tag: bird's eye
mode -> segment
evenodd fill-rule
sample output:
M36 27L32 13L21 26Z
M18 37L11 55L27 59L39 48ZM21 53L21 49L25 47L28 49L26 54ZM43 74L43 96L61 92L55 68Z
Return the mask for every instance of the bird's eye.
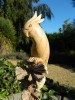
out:
M30 23L29 27L33 26L31 25Z

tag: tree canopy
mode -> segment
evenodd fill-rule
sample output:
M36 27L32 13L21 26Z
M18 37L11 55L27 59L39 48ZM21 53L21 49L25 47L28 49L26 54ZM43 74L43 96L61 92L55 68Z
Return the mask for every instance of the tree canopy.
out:
M75 8L75 0L72 0L73 5Z
M47 6L49 5L43 4L38 5L36 6L32 4L35 3L35 4L39 2L41 0L0 0L0 17L8 18L11 22L12 21L13 24L15 28L16 32L16 35L17 39L16 37L17 44L16 44L19 48L21 44L22 46L25 42L23 32L22 34L24 23L30 18L31 18L34 13L35 10L39 11L38 12L38 14L42 13L44 18L45 17L47 16L47 18L51 19L52 14L51 9Z

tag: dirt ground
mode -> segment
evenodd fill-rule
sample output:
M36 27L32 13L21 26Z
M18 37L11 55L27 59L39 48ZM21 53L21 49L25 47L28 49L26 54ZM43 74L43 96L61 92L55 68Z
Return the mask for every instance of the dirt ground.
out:
M75 69L72 70L71 68L69 69L68 65L66 68L62 66L58 65L50 64L48 66L48 73L47 77L51 79L53 79L54 82L59 82L59 84L68 86L74 88L75 88L75 70L74 72Z

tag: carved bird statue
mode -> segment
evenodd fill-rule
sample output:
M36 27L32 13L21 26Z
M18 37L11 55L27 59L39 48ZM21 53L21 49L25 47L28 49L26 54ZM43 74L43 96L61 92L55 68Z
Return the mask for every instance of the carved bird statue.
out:
M16 72L17 79L19 80L24 77L24 76L28 74L29 77L28 78L29 81L33 81L34 79L36 86L36 90L39 91L40 91L40 90L43 86L46 80L46 78L44 74L46 72L47 74L48 70L47 72L47 66L50 54L50 49L48 40L46 35L42 28L41 28L39 24L43 22L44 20L45 19L40 17L42 16L41 13L38 17L37 15L37 11L36 10L33 16L30 20L28 20L24 26L24 33L27 37L31 37L32 39L31 55L31 57L26 61L30 64L26 64L28 65L27 69L25 66L25 69L22 69L19 67L17 67L15 72ZM24 93L23 91L23 98L25 97L25 95L27 92ZM34 100L32 99L27 99L28 100ZM39 100L41 99L36 99ZM22 99L24 100L26 100L24 99ZM24 71L25 70L25 73Z
M34 61L36 63L40 63L38 62L45 64L43 65L47 65L48 64L48 60L50 55L50 49L48 40L46 35L42 28L41 28L39 24L43 22L44 20L45 19L40 17L42 16L41 13L38 17L37 15L37 11L35 11L35 13L33 17L29 20L28 20L24 26L24 33L27 37L31 37L32 39L33 44L32 42L31 55L33 57L30 57L29 61L32 62Z

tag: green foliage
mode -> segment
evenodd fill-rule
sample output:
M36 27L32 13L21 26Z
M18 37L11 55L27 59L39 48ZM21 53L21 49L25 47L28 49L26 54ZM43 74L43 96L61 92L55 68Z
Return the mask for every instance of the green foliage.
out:
M50 90L47 92L42 93L42 100L52 100L51 96L54 96L56 91L52 90Z
M5 17L3 18L7 18L12 21L16 31L16 38L17 44L16 45L16 49L19 50L23 47L23 50L28 49L28 47L26 48L27 45L26 44L26 42L24 36L22 32L23 31L23 27L27 20L31 18L34 13L35 9L36 10L38 11L38 14L42 13L44 18L45 17L48 16L46 17L51 18L52 13L49 7L47 7L49 6L45 4L41 4L39 5L39 1L41 0L11 0L11 3L10 0L0 0L4 3L0 5L3 7L1 7L0 12L0 16ZM37 5L38 3L38 6L35 5ZM25 45L26 45L26 46L22 46ZM12 33L13 35L13 32Z
M55 90L51 89L49 90L46 84L45 84L41 90L42 92L42 100L47 100L51 99L51 96L54 96L56 92Z
M16 33L11 21L8 19L6 19L2 17L0 17L0 33L12 42L12 44L15 44L15 35Z
M67 96L75 98L75 94L73 93L75 93L75 89L70 88L59 84L58 82L56 83L54 83L54 81L52 79L46 78L46 82L42 89L41 88L42 96L42 100L48 100L52 99L52 96L60 95L62 97L66 96L67 98Z
M39 5L33 8L35 9L32 10L37 11L38 11L39 14L42 13L42 17L43 17L47 16L50 20L53 14L51 10L48 6L47 4L41 4Z
M46 92L42 94L42 100L49 100L50 99L48 93Z
M0 54L3 55L11 54L14 50L12 44L10 40L8 39L3 35L2 34L0 31Z
M0 17L0 53L5 55L8 54L12 53L14 49L13 50L13 46L15 48L16 39L15 35L16 33L11 21L8 19L6 19L2 17Z
M15 66L11 63L5 59L0 59L0 98L4 98L12 94L14 94L20 92L21 92L22 88L24 89L22 90L26 89L24 82L23 80L23 86L21 81L21 85L17 80L16 82L15 71ZM71 89L64 86L62 86L57 82L58 83L54 83L54 81L48 78L46 78L46 82L42 89L41 88L42 100L47 100L51 99L51 96L57 96L55 95L66 96L70 96L68 95L75 97L75 91ZM24 64L22 65L24 69L24 66L27 66Z
M51 50L54 51L66 52L75 51L75 20L72 21L74 22L69 22L69 20L65 20L63 26L62 24L62 28L59 28L59 32L55 33L55 32L52 34L47 34L48 39L50 44Z
M44 92L48 91L48 89L46 85L44 85L42 89L42 91L46 91Z
M16 81L15 72L15 66L11 65L13 64L9 62L5 59L0 59L0 97L5 97L11 94L15 93L20 92L20 89L19 82Z
M49 95L51 96L55 94L57 92L55 91L52 89L53 90L49 90Z

